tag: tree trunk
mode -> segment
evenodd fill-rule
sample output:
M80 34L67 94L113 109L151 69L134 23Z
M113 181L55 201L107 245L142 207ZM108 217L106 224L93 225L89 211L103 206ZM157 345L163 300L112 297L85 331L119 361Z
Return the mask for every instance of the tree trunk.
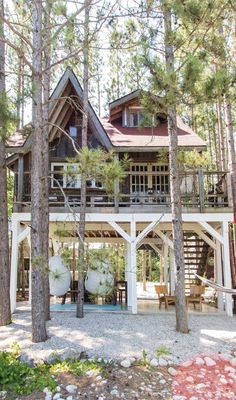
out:
M76 315L79 319L84 317L84 260L85 250L84 246L85 228L86 206L86 174L82 173L81 176L81 190L80 213L79 236L79 246L78 269L78 295ZM83 107L82 130L82 147L86 147L87 145L88 118L88 109L89 105L88 96L88 86L89 74L88 70L89 56L88 42L89 32L89 0L85 0L85 9L84 32L83 61Z
M234 225L234 254L236 254L236 228L235 230L236 224L236 164L235 147L234 136L233 127L232 108L231 104L229 100L225 94L224 100L225 106L226 131L227 137L228 153L229 167L229 171L231 179L230 181L231 183L232 195L233 203Z
M49 109L50 87L50 70L51 58L50 29L50 19L52 4L52 0L47 0L45 7L44 20L44 36L43 34L45 48L44 53L44 67L45 71L42 76L43 82L43 134L42 138L43 172L42 170L43 177L43 181L42 203L45 216L42 221L42 229L43 233L42 242L43 250L42 254L45 261L46 270L43 277L44 281L44 296L45 318L46 320L50 320L50 299L49 276L48 269L49 247L49 181L48 177L49 173L49 144L48 129Z
M225 143L223 126L222 117L222 107L220 95L219 94L216 102L217 116L218 136L219 145L220 153L220 159L221 169L222 171L226 171L225 148Z
M31 248L32 270L31 276L32 298L32 342L39 342L45 341L47 337L46 332L45 316L44 297L44 285L45 261L43 258L43 247L42 243L43 233L42 222L45 217L42 202L43 198L42 194L43 188L42 178L43 174L42 140L43 132L42 92L42 0L35 0L32 4L33 36L33 106L32 111L33 133L32 156L31 191L31 210L32 218L31 241Z
M9 241L8 218L7 191L7 176L5 158L6 153L5 144L5 137L6 133L1 128L0 135L0 228L1 226L0 233L0 326L8 325L11 321L10 298L10 276L9 253ZM2 40L0 43L0 94L2 100L6 94L5 89L5 45ZM0 0L0 11L1 15L4 15L4 1ZM4 38L4 27L2 22L0 22L0 36ZM0 126L4 127L4 121L0 121Z
M177 274L175 287L176 303L176 330L183 333L188 333L188 319L185 298L185 274L184 255L183 240L182 217L182 212L180 190L180 184L178 168L177 153L178 147L177 122L176 103L173 101L168 103L167 112L169 143L170 180L172 215L172 227L174 247L174 255ZM164 6L165 47L166 70L169 75L169 79L174 78L174 55L172 41L171 10L168 6ZM174 94L170 86L167 98L172 98Z

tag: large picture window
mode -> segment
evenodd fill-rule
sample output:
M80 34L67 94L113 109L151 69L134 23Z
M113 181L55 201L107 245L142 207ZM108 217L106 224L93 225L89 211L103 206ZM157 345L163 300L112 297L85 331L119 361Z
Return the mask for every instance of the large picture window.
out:
M131 165L130 186L130 190L131 194L140 195L154 194L159 194L161 195L169 193L169 169L168 164L134 163Z
M78 167L76 164L62 163L52 163L51 166L51 177L52 175L51 187L56 188L60 186L63 188L79 188L81 187L81 183L80 174L78 174Z
M54 188L62 187L63 189L70 188L80 188L81 186L81 178L79 173L78 172L78 165L76 164L64 163L52 163L51 166L51 187ZM91 179L86 181L87 188L94 189L102 189L102 184L101 182L94 179Z

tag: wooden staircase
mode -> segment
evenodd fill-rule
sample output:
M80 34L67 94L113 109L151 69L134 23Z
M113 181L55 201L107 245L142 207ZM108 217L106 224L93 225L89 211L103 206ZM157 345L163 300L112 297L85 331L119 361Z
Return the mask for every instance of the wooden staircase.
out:
M185 292L188 296L190 289L190 285L196 285L197 281L195 275L197 273L203 275L206 270L206 267L210 249L210 246L194 232L184 233L184 245L185 267Z

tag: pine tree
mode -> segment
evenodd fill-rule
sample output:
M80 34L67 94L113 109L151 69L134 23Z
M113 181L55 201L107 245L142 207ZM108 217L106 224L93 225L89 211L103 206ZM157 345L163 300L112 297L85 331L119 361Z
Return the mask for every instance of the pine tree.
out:
M9 241L8 218L7 188L6 158L6 151L5 147L7 120L8 119L6 107L7 107L7 103L5 81L5 45L3 39L0 42L0 100L1 104L0 119L0 186L0 227L1 225L0 234L0 294L1 292L0 301L0 326L1 326L11 323L10 296L10 276L9 253ZM4 25L2 21L0 21L0 38L4 39ZM4 0L0 0L0 13L4 16Z

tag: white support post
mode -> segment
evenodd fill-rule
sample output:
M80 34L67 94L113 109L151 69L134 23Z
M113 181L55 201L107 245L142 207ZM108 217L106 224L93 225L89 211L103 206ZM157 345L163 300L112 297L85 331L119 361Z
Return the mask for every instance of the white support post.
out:
M12 238L11 259L11 265L10 286L10 291L11 309L11 313L13 313L16 309L16 301L17 281L18 260L18 240L19 226L19 222L14 218L14 214L13 213L12 220Z
M175 293L175 266L174 257L174 253L173 249L170 249L170 291L171 295L174 295Z
M130 236L131 240L130 247L130 263L131 283L131 302L132 300L131 308L132 314L137 314L137 273L136 262L137 264L136 255L136 223L135 221L131 221L130 226Z
M219 241L216 241L215 260L216 279L217 284L223 285L222 264L222 258L221 249L221 245ZM224 310L224 306L223 293L219 291L218 292L217 299L217 303L218 309L222 311Z
M127 305L129 310L131 310L132 304L132 283L131 264L131 246L129 242L127 242L127 248L126 259L126 263L125 278L127 282L127 300L128 304Z
M224 264L223 262L223 267L224 285L228 288L232 288L232 281L230 264L229 243L229 238L228 223L227 221L223 221L222 226L223 246L223 258ZM232 295L227 293L225 295L225 308L227 316L231 317L233 316L233 312Z

